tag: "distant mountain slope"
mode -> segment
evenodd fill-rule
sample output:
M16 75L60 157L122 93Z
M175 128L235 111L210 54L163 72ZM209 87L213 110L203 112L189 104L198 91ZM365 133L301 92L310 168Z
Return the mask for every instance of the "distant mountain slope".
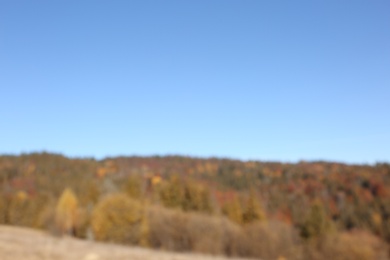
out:
M69 158L58 154L34 153L15 156L0 155L0 225L31 227L45 230L53 234L72 234L78 238L86 239L92 237L99 241L175 251L247 257L257 257L263 259L319 259L323 260L388 259L390 242L390 163L379 163L372 165L352 165L334 162L308 162L288 163L234 160L213 158L194 158L178 156L118 157L96 160L92 158ZM48 249L31 246L29 255L40 257L31 259L63 259L49 254L52 246ZM77 259L106 259L103 255L97 258L94 251L85 250L83 255L77 255ZM325 245L323 241L333 241Z

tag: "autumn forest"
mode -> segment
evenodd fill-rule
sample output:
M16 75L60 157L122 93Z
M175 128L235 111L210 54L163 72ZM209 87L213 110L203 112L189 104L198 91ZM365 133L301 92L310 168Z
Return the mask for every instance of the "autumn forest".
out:
M390 165L385 163L373 165L353 165L321 161L292 163L265 162L212 158L194 158L178 156L130 157L118 157L99 160L91 158L68 158L62 155L46 153L34 153L15 156L0 155L0 224L21 226L45 230L54 236L74 236L78 238L152 248L161 250L266 259L338 259L342 260L389 259L390 231Z

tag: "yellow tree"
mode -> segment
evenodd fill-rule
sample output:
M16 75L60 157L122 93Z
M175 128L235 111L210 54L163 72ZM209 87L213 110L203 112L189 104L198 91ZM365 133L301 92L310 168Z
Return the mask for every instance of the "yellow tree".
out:
M66 188L63 192L59 199L56 207L55 216L55 222L57 227L62 234L75 235L75 230L77 226L78 216L78 200L76 196L70 188Z
M246 203L243 214L243 221L244 223L248 223L259 220L263 220L265 219L265 215L253 189L250 192L249 196Z
M243 214L241 205L239 200L237 196L234 196L233 199L225 204L222 209L223 214L225 215L231 220L239 224L242 224L243 220Z
M122 243L147 245L147 242L145 236L147 236L148 230L147 224L141 204L137 201L130 198L125 194L114 194L108 196L99 202L95 208L92 215L91 223L94 234L98 240Z

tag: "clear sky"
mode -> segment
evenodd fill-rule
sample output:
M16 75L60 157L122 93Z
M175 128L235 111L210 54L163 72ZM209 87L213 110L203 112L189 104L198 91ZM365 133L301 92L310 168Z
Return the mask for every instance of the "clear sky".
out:
M390 4L389 0L367 1L248 1L215 0L211 1L129 1L73 0L61 1L1 0L0 6L0 154L18 154L22 152L42 151L57 152L72 156L154 155L176 154L206 157L212 156L248 159L289 161L308 160L327 160L354 163L390 162Z

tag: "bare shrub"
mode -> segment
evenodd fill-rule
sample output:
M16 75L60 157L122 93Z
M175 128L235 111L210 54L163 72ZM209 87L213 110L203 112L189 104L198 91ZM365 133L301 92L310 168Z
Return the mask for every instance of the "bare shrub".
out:
M196 213L185 213L180 211L167 209L159 207L150 207L148 211L148 221L150 229L149 240L152 247L178 251L190 251L208 254L217 254L238 255L238 241L240 240L241 230L239 226L224 218Z
M300 246L301 242L298 234L292 227L284 223L275 221L268 222L257 222L244 227L244 235L240 241L240 256L258 257L262 259L276 259L280 258L297 259L301 259L301 251Z
M244 237L244 233L243 232L242 227L226 218L221 218L219 219L222 230L222 238L223 251L225 255L232 256L239 256L240 254L240 244Z
M346 232L339 234L327 236L326 238L318 240L316 244L313 243L309 244L309 248L306 253L308 259L319 260L331 259L334 260L383 260L388 259L387 254L387 246L378 238L368 232L360 231L356 231L352 232Z
M179 211L169 210L159 207L150 207L148 210L148 221L150 229L149 236L149 242L151 247L157 248L161 248L166 250L183 251L190 251L190 246L189 235L186 228L188 220L189 220L188 215L183 213Z
M223 254L223 232L220 218L201 215L199 214L190 214L188 223L187 228L189 236L190 243L192 251L200 253L217 254Z

